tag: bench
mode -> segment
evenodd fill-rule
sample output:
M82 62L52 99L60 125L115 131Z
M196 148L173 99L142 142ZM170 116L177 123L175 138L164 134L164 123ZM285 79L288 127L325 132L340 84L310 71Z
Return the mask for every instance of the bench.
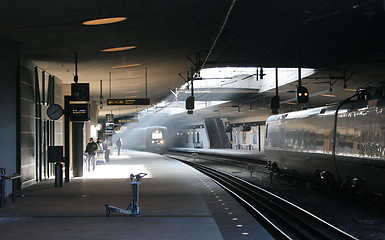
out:
M14 174L12 175L6 175L0 176L0 198L0 208L3 208L5 204L6 199L5 194L5 184L6 180L8 180L12 181L12 195L11 193L12 198L12 202L14 203L16 202L17 190L17 182L16 180L21 178L21 175L19 174Z

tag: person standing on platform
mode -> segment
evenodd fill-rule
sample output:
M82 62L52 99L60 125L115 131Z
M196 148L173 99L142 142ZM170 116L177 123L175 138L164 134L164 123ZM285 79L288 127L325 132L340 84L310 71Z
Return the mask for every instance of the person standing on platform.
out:
M95 170L96 162L95 156L98 149L98 145L94 142L93 138L90 138L90 140L86 147L85 153L87 153L88 154L87 159L87 170L90 171L91 169L91 164L92 166L93 171Z
M109 160L110 150L109 151L108 146L105 141L104 143L103 141L102 146L105 154L105 158L106 162L109 162L110 158Z
M100 138L98 138L96 144L97 142L98 150L99 151L103 151L103 143L102 143Z
M120 154L120 150L123 144L122 140L123 139L119 138L116 143L116 145L118 149L118 157Z

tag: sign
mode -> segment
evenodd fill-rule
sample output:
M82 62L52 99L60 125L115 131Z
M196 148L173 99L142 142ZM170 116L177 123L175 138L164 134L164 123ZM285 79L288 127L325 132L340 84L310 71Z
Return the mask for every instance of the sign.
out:
M113 123L114 121L114 115L112 114L106 114L106 123Z
M88 121L90 120L89 113L89 104L70 104L70 119L72 122L81 121Z
M150 99L146 98L139 98L135 99L107 99L107 105L150 105Z
M89 83L71 83L71 101L89 101Z
M138 119L115 119L114 122L115 123L119 124L126 123L138 122Z
M113 135L114 131L114 123L106 123L105 126L105 131L106 135Z

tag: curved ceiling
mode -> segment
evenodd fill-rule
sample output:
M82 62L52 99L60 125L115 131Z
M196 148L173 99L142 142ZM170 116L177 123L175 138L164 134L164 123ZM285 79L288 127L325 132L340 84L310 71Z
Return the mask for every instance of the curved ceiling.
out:
M91 95L97 99L100 94L100 80L103 80L104 98L111 98L145 97L145 78L147 70L148 88L148 96L154 104L166 97L172 89L183 84L184 80L179 75L185 76L194 66L193 61L202 67L244 66L265 67L305 67L329 69L349 69L350 73L364 67L365 72L370 72L366 66L377 65L376 70L383 69L385 34L384 2L379 0L339 0L288 1L280 0L264 1L242 0L129 0L109 0L55 1L49 0L29 1L3 1L0 19L0 33L2 38L21 42L23 56L31 60L41 68L63 80L64 84L72 83L74 74L74 52L78 54L79 82L89 82L91 86ZM126 21L95 26L83 25L84 21L113 17L126 17ZM115 52L101 52L106 49L136 45L136 48ZM373 80L382 76L383 72L372 75L365 73ZM110 108L105 107L101 113L110 112ZM113 68L128 65L132 67ZM111 73L111 90L109 83Z

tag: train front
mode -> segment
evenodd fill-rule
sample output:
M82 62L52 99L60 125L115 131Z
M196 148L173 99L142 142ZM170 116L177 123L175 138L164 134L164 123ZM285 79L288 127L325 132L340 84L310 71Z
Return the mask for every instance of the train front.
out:
M168 144L167 135L168 137L168 132L166 127L149 127L147 130L147 140L148 138L147 145L147 151L159 153L164 153L166 152L168 147L167 142Z

